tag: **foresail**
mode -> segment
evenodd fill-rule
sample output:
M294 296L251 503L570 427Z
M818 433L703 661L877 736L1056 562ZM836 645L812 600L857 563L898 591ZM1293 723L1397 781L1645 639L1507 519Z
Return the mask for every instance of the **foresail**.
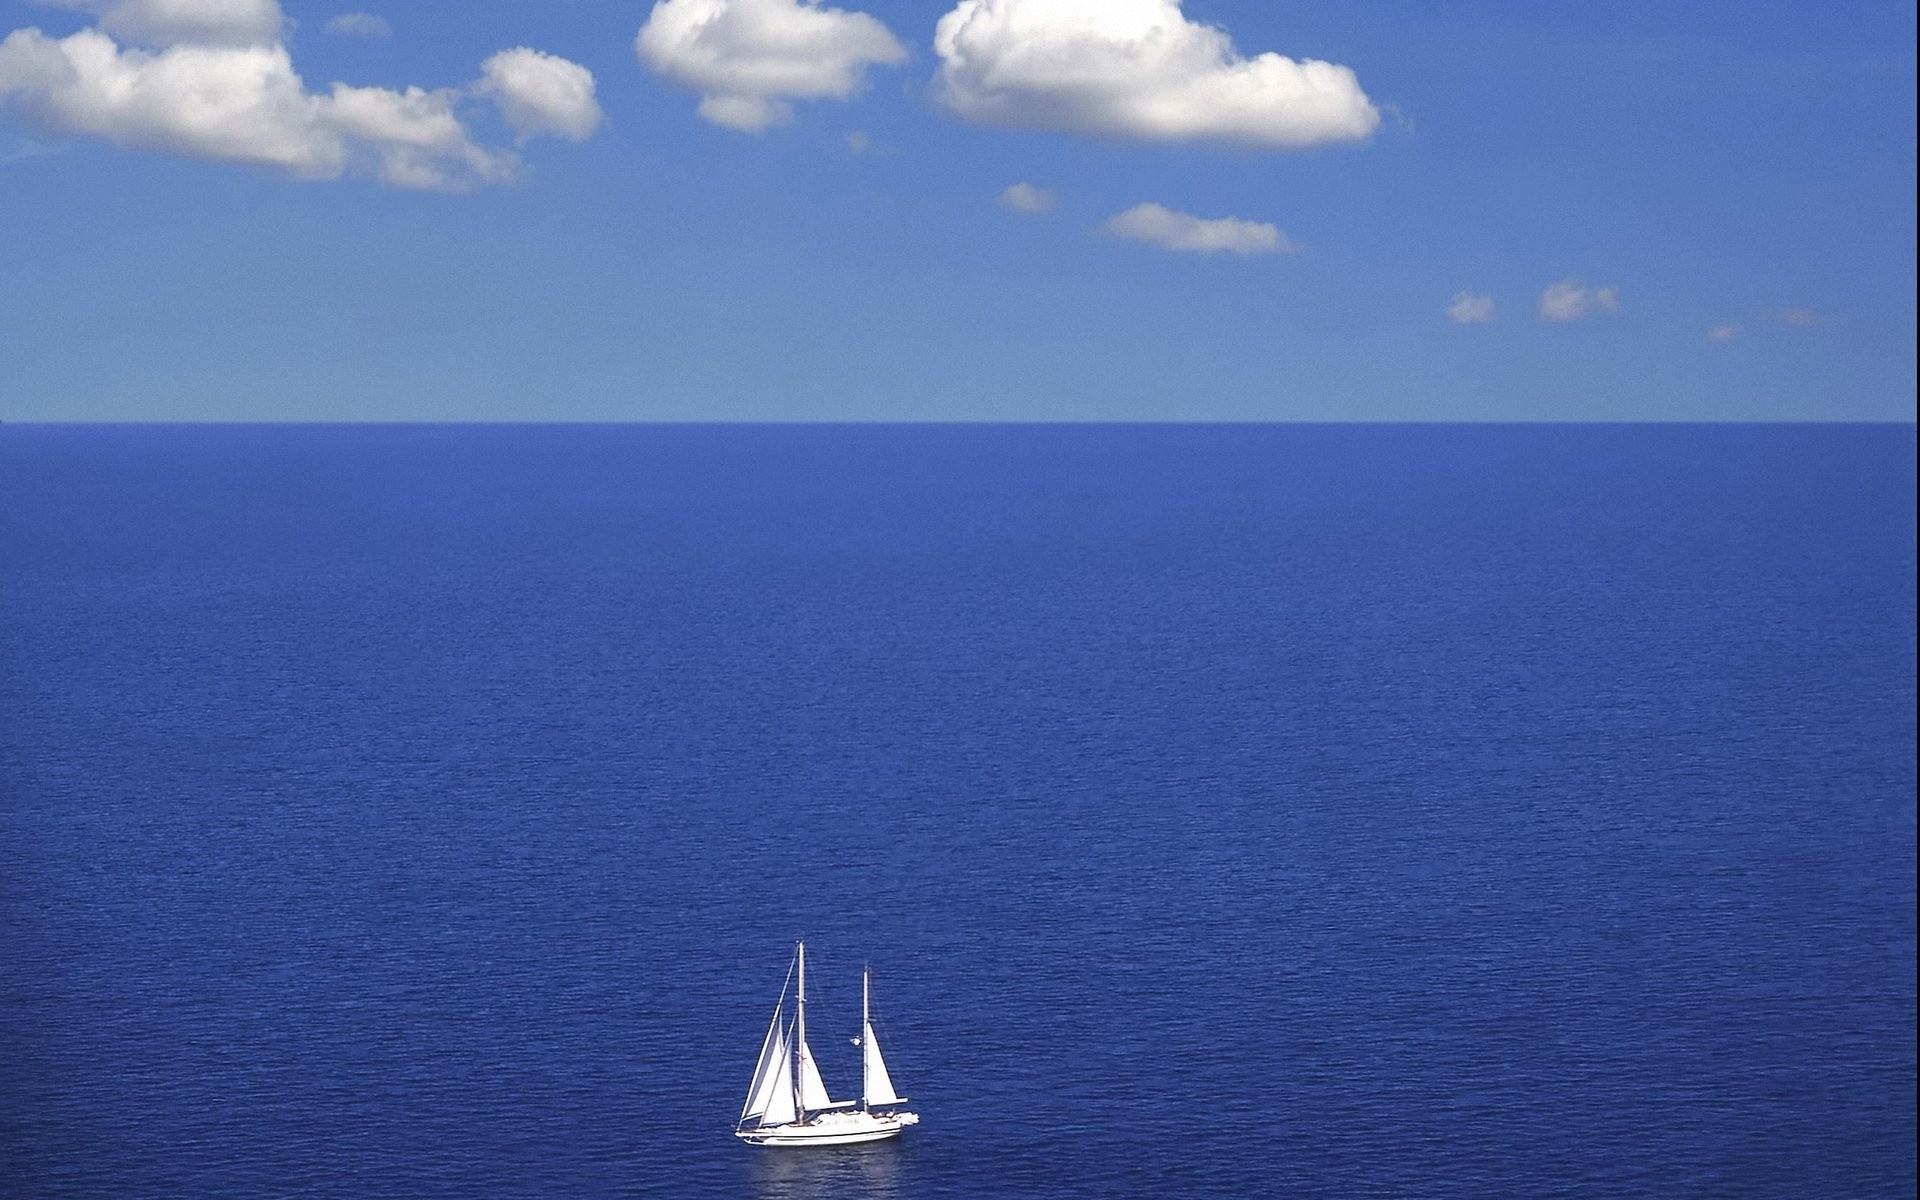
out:
M902 1099L895 1092L873 1028L869 1021L863 1031L862 1044L864 1064L864 1099L869 1106L894 1104Z
M795 1116L790 1051L790 1046L777 1013L763 1048L741 1119L760 1118L761 1124L781 1124L792 1120Z
M810 1111L822 1110L836 1106L829 1096L810 1049L805 1042L800 1042L799 1050L801 1106Z

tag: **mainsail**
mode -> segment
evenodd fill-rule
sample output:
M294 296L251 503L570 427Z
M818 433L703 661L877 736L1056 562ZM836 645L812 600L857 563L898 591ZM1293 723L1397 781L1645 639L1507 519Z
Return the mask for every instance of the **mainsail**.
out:
M838 1106L829 1096L810 1049L805 1042L801 1042L798 1051L801 1107L810 1111L818 1111Z

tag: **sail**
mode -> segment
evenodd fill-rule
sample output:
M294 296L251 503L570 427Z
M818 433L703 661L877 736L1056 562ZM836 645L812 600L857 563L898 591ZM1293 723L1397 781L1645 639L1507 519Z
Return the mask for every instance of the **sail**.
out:
M761 1124L783 1124L795 1118L793 1079L791 1067L790 1045L781 1024L781 1015L777 1010L773 1022L768 1032L742 1114L742 1120L758 1117Z
M801 1107L810 1111L827 1109L836 1106L829 1096L809 1047L804 1041L799 1044L800 1082Z
M869 1020L864 1026L862 1039L865 1101L868 1106L889 1105L900 1101L904 1098L896 1095L873 1028Z

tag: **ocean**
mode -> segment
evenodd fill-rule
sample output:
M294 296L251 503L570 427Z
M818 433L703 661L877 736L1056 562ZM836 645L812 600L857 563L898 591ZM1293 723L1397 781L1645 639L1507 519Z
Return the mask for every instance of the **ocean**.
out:
M900 1200L1070 1198L1911 1197L1915 1182L1915 431L1909 426L19 426L0 426L0 1193L10 1200L619 1197ZM896 1081L923 1118L901 1141L839 1150L754 1150L730 1136L796 938L809 942L809 1030L830 1089L857 1092L860 969L873 966L875 1019Z

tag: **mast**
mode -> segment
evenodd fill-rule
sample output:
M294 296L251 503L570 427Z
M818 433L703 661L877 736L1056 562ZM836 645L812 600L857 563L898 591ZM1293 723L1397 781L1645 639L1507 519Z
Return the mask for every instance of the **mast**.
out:
M806 1054L805 1019L805 960L804 939L797 943L798 973L796 1054ZM806 1114L804 1088L800 1088L798 1097L796 1121L804 1122Z
M869 1109L869 1073L868 1069L869 1055L866 1044L871 1038L870 1007L870 965L865 965L863 970L862 1017L861 1035L862 1043L862 1084L861 1107L863 1111Z

